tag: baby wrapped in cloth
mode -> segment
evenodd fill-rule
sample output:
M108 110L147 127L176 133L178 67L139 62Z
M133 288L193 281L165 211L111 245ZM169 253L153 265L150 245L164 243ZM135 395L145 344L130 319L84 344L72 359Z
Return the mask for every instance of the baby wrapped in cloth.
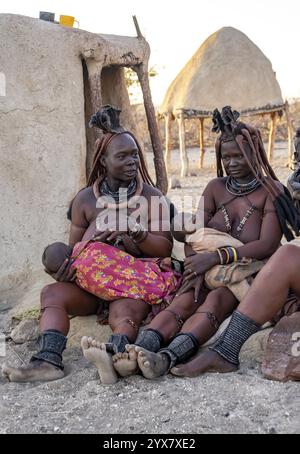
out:
M205 282L207 287L212 290L221 287L227 287L234 295L240 301L244 298L248 290L253 279L252 276L261 270L266 262L248 258L242 258L241 260L227 265L217 265L205 273ZM237 248L244 246L242 242L227 233L210 228L200 228L194 233L186 236L186 243L189 244L196 253L214 252L219 248L230 246Z
M76 243L73 249L64 243L53 243L45 249L43 256L43 262L47 271L55 274L66 258L71 258L71 269L76 269L76 284L88 292L108 302L123 298L140 299L151 305L157 305L173 297L181 282L181 274L172 269L171 259L154 259L150 258L138 259L112 245L91 240L89 241Z

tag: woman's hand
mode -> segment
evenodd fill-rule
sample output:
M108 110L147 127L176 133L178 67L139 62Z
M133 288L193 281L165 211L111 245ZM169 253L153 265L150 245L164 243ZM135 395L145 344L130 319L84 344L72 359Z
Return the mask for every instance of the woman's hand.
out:
M51 273L45 269L45 272L54 278L56 281L61 282L75 282L76 278L77 278L76 273L76 268L71 269L71 266L73 262L73 260L69 258L64 261L57 272L55 273Z
M220 260L219 256L217 252L210 252L208 253L198 253L189 257L184 260L184 268L185 270L183 274L183 282L192 280L193 279L200 275L204 275L207 271L214 267L215 265L220 264Z
M127 233L128 232L122 231L117 231L113 229L108 229L103 232L101 232L97 231L92 238L93 241L98 241L104 243L113 243L118 237L122 237L123 235Z
M182 285L176 295L176 296L180 296L186 293L192 289L194 288L194 302L198 302L199 295L204 281L204 275L200 275L200 276L195 277L192 279L183 281Z
M209 270L216 265L220 263L220 259L217 252L210 253L198 253L186 258L184 262L184 266L185 270L183 274L183 279L182 286L176 296L179 296L185 293L194 288L194 301L197 302L198 300L201 288L204 281L205 273Z
M108 243L113 244L117 248L121 239L126 251L130 254L137 257L140 256L140 250L137 245L136 245L125 231L115 231L112 229L107 229L106 231L102 232L97 231L91 240L98 241L104 243Z
M135 257L139 257L141 256L141 252L138 246L133 241L129 236L128 234L123 234L122 237L122 242L124 246L126 252L131 255Z
M106 243L108 238L111 234L112 233L111 230L107 229L106 230L101 232L102 231L96 231L92 238L93 241L98 241L104 243Z
M110 243L114 243L118 238L122 238L123 236L124 235L128 233L124 231L119 231L109 230L109 235L106 239L106 241Z

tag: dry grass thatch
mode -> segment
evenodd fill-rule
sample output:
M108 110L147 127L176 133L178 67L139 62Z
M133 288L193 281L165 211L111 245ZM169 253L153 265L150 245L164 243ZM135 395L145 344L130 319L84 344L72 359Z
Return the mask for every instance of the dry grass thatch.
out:
M275 107L283 105L281 90L271 63L259 48L243 33L231 27L224 27L210 36L202 45L178 75L170 86L160 109L160 114L171 112L176 115L177 109L192 110L208 113L217 107L221 108L225 105L231 105L239 111L249 111L253 110L268 111Z

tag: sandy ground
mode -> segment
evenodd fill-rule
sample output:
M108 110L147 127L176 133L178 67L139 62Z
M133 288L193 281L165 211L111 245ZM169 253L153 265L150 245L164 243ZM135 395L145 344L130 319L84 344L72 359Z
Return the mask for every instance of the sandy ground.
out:
M0 377L0 433L97 433L101 434L130 433L164 434L223 433L300 433L300 402L299 383L278 383L263 379L259 369L267 334L260 333L246 344L241 357L241 368L237 373L224 375L209 374L193 379L179 379L170 375L154 381L148 381L140 377L131 377L111 386L104 386L100 384L95 371L84 359L78 346L68 349L65 354L66 377L59 381L46 384L21 384L7 383ZM169 196L200 195L205 185L216 173L212 169L213 153L207 152L204 171L197 171L198 150L190 150L191 169L197 176L182 179L182 189L170 191ZM35 349L35 342L17 346L11 342L7 346L7 356L5 360L15 365L26 363ZM289 171L285 166L287 159L286 144L277 144L274 167L282 181L286 182ZM0 331L4 329L6 312L1 312ZM178 151L173 157L177 175L179 167ZM0 367L5 358L0 358ZM151 156L147 155L151 166Z

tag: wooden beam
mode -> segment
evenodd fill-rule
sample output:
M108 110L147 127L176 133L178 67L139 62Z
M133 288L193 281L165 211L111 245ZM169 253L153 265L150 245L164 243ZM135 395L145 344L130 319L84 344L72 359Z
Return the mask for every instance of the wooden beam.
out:
M186 150L185 135L185 121L184 117L181 113L178 117L179 135L180 147L181 167L181 177L184 177L188 176L189 165L188 158Z
M168 176L170 176L172 172L172 159L171 161L172 155L172 146L171 127L172 115L173 114L169 113L164 116L165 122L165 154L164 159L165 157L166 168Z
M288 165L291 169L292 166L294 149L293 140L294 134L294 130L290 114L289 105L287 101L286 100L285 106L285 110L287 123L288 135Z
M90 107L93 115L101 108L102 104L102 91L101 74L103 69L102 64L96 63L94 60L88 59L85 60L88 74L88 79L90 99ZM98 128L92 128L92 133L90 130L89 132L94 142L101 137L102 133ZM86 165L87 169L87 175L88 177L92 164L92 160L94 152L94 148L87 157L87 161Z
M273 158L273 154L275 142L276 135L277 123L278 117L277 112L272 112L270 118L271 116L270 130L269 137L268 156L269 161L271 161Z
M90 59L85 59L87 67L89 83L91 96L91 102L94 113L98 111L102 105L102 96L101 81L102 65Z
M141 87L143 95L144 103L149 131L154 155L154 163L156 175L156 182L157 186L163 194L166 194L168 190L168 184L167 173L164 159L163 150L159 133L154 106L152 100L151 92L150 87L148 75L148 68L144 65L139 65L133 67L137 74Z
M204 136L204 118L200 118L199 121L199 133L200 147L200 151L199 168L201 169L203 168L203 164L205 151Z

